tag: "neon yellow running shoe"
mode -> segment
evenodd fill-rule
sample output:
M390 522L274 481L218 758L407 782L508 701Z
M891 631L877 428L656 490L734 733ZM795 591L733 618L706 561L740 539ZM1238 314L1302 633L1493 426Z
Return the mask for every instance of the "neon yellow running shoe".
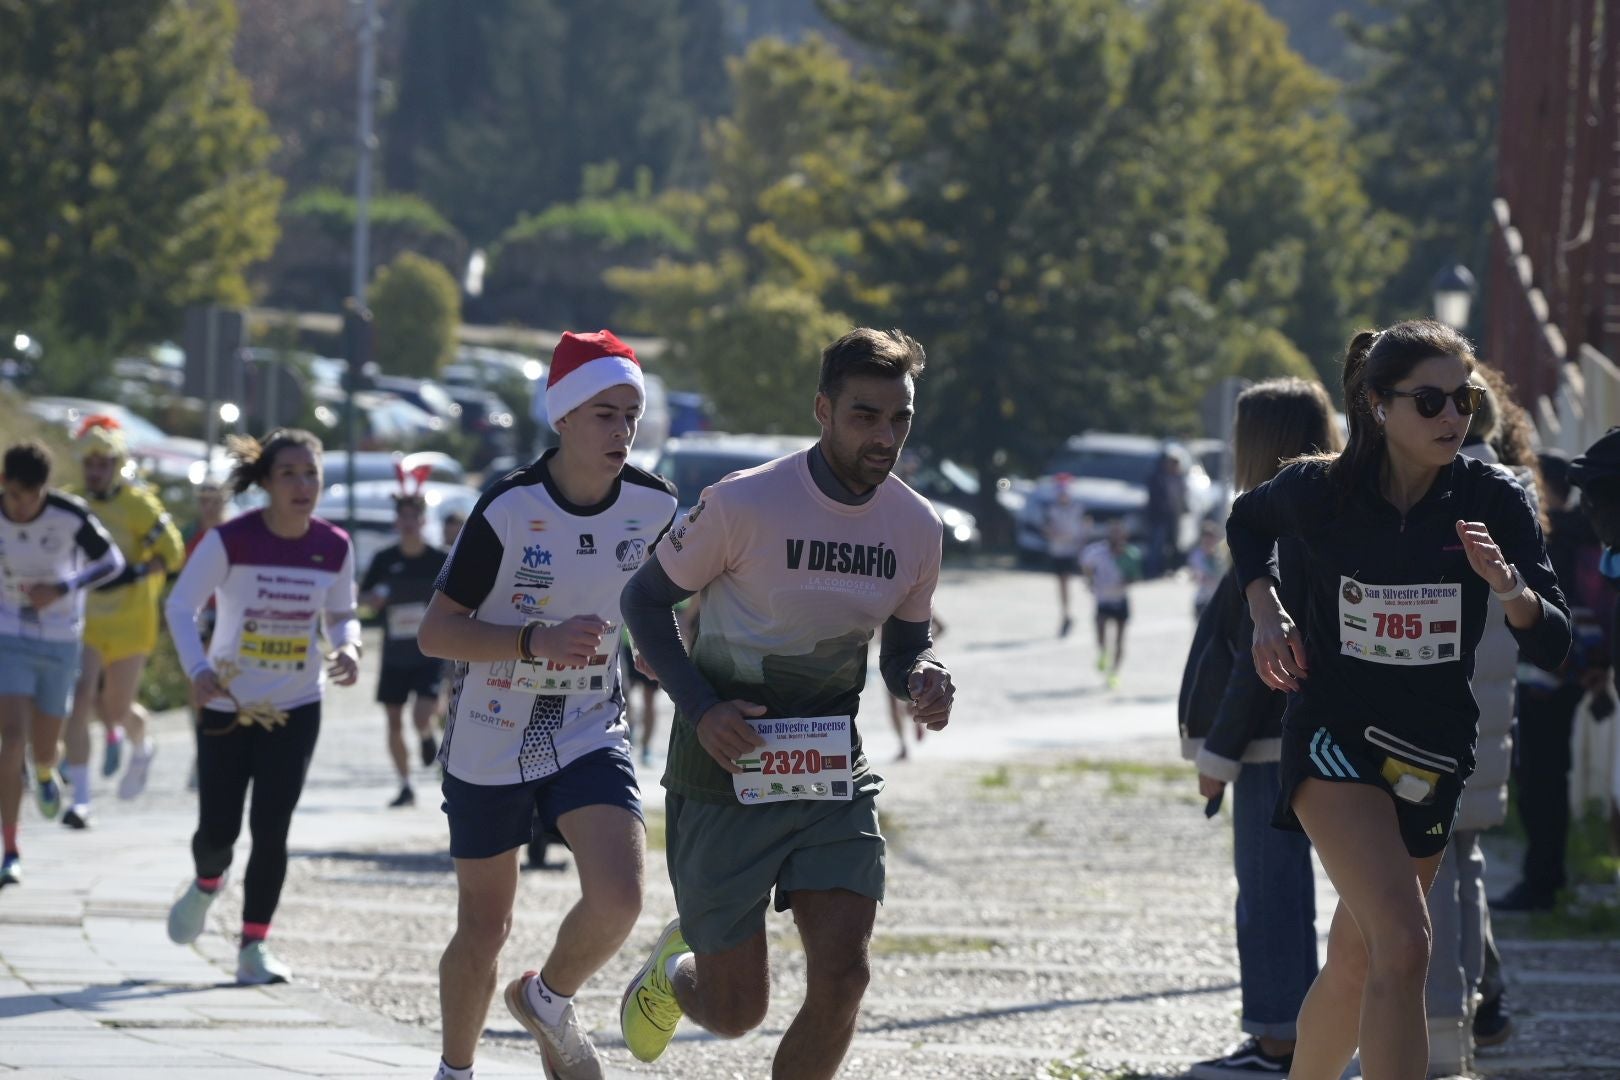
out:
M681 933L679 918L667 925L656 942L647 961L630 982L621 1001L621 1030L626 1043L634 1057L643 1062L651 1062L660 1057L672 1039L683 1013L664 969L670 957L690 951Z

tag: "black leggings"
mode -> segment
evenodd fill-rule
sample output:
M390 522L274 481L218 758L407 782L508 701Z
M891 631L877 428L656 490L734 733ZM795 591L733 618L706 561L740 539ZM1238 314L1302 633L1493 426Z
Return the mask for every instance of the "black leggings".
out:
M291 709L285 726L270 731L259 725L241 726L235 713L204 709L197 725L199 824L191 844L198 878L220 877L231 864L233 847L241 831L243 812L250 782L253 790L249 824L252 842L245 878L244 923L269 924L277 906L287 870L287 836L319 734L321 705L317 702Z

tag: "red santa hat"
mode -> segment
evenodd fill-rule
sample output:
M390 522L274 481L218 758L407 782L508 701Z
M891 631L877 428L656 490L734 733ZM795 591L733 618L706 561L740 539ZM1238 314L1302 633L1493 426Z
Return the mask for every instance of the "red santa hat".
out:
M641 401L645 401L644 382L640 364L632 349L606 329L593 333L578 334L566 332L555 347L547 382L546 405L549 423L555 428L558 420L606 389L620 385L628 385L635 388Z

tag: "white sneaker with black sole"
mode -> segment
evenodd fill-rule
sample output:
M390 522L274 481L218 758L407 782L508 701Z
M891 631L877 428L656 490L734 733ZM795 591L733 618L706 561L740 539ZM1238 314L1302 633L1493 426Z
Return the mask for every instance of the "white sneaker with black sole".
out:
M1287 1078L1292 1062L1292 1054L1274 1056L1266 1054L1262 1049L1257 1038L1252 1038L1222 1057L1197 1063L1190 1067L1185 1075L1193 1080L1236 1080L1249 1077Z

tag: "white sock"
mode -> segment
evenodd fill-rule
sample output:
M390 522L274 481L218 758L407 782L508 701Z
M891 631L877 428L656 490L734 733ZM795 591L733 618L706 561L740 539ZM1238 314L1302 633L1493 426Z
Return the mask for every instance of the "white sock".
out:
M572 1001L572 996L565 996L558 993L545 984L542 976L538 974L525 985L526 998L530 1007L541 1021L549 1026L555 1026L561 1023L565 1011Z
M684 952L672 956L666 960L664 971L667 979L673 983L679 968L684 961L695 954L688 952Z
M142 758L149 757L152 753L154 748L150 741L144 739L139 742L134 743L132 748L134 755Z
M434 1080L474 1080L474 1068L470 1065L463 1069L451 1068L442 1057Z
M74 790L74 803L76 807L88 806L91 801L91 792L89 770L88 764L69 764L63 766L62 771Z

